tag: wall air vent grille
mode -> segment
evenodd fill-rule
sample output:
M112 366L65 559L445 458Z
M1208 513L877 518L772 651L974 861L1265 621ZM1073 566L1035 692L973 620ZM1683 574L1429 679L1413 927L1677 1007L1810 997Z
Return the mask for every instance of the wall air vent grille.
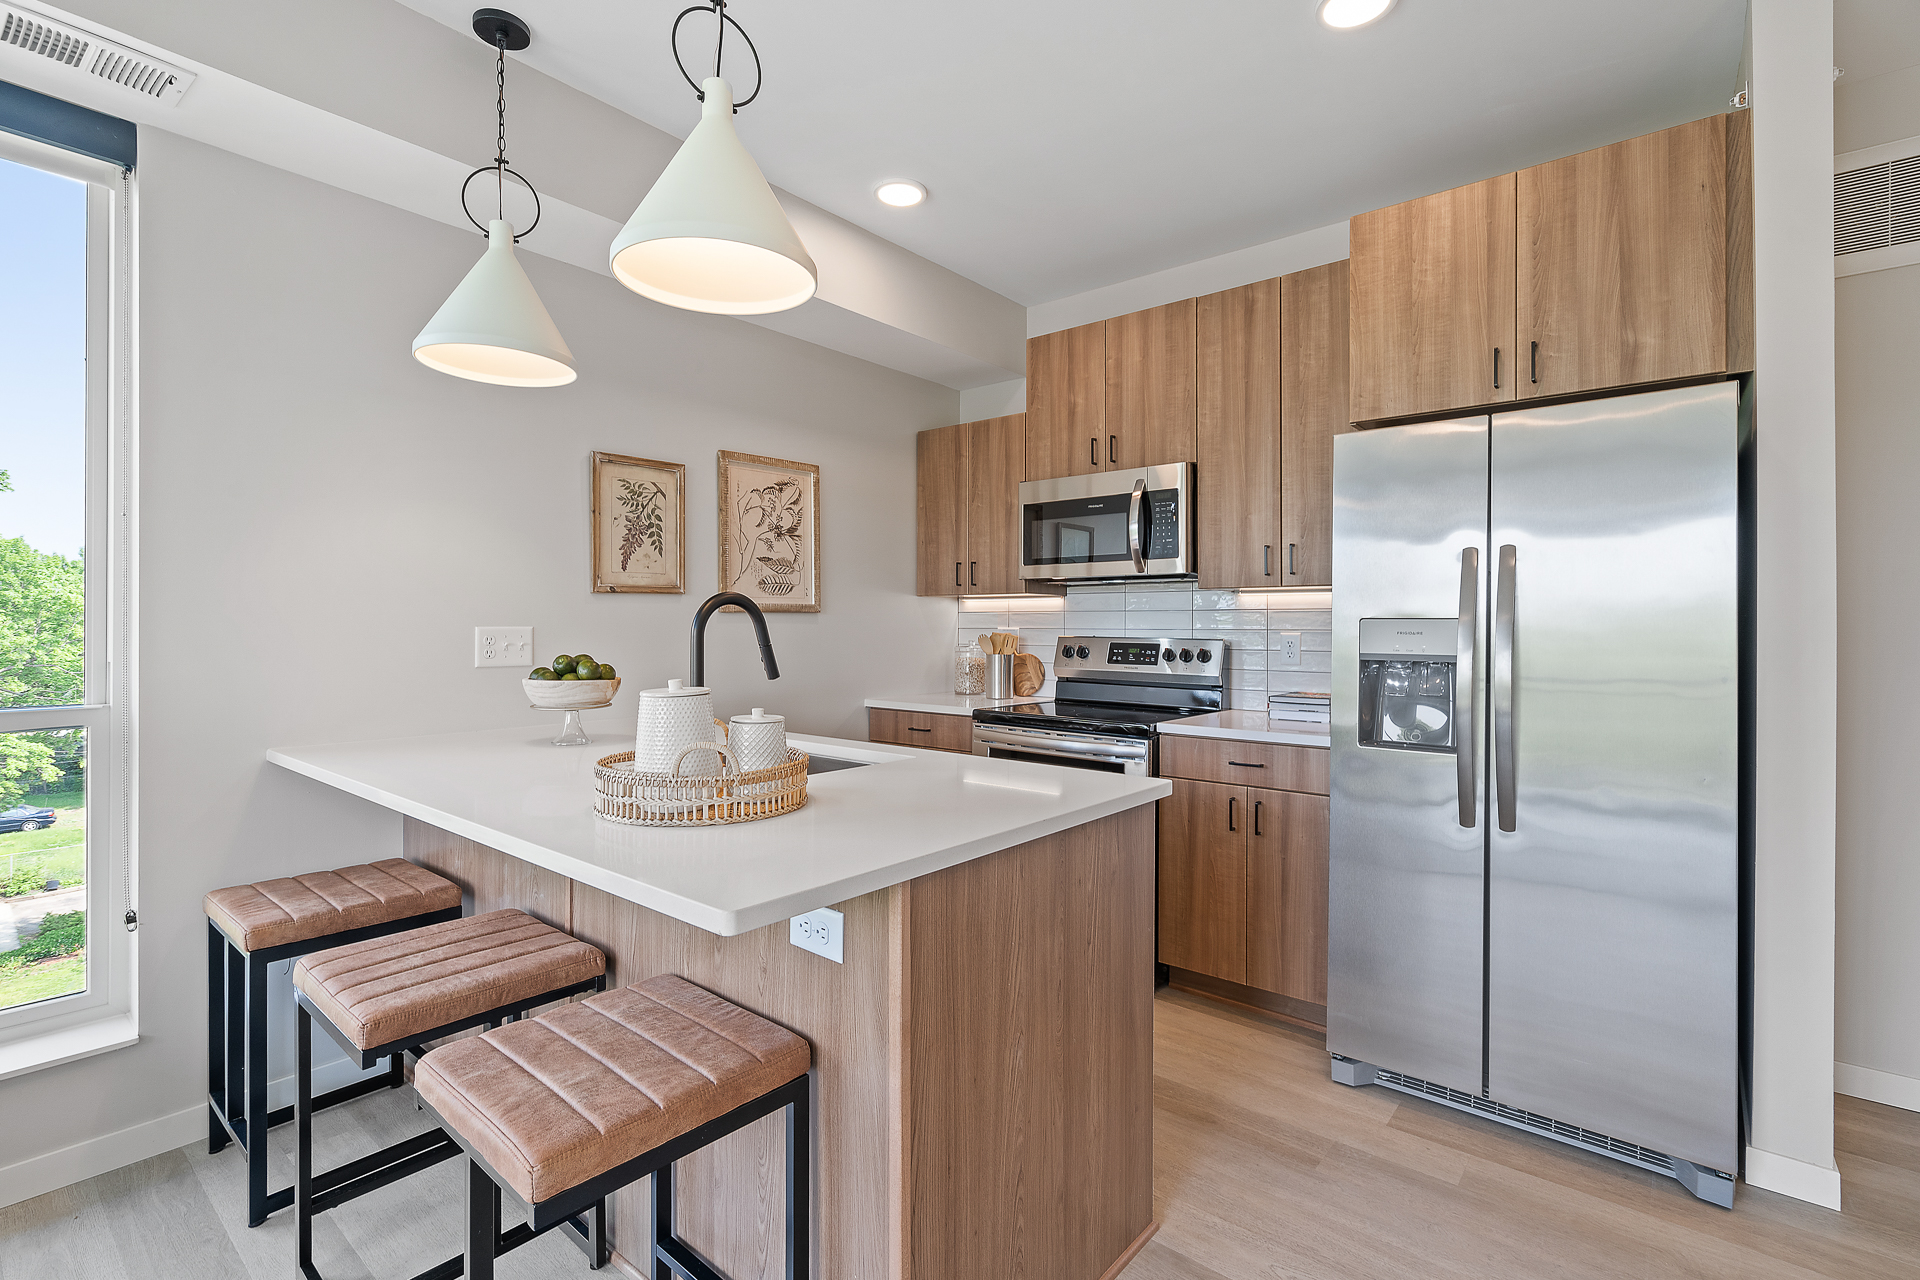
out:
M1920 242L1920 156L1912 156L1835 175L1835 256Z
M166 105L176 104L195 80L196 74L101 38L88 31L11 4L0 4L0 46L9 46Z

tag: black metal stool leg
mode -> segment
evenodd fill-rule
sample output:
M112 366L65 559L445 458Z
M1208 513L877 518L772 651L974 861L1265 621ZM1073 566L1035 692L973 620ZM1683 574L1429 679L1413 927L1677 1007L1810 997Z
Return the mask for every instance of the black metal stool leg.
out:
M246 979L245 954L228 941L225 948L226 957L224 991L226 1058L224 1112L244 1153L247 1149L244 1128L246 1021Z
M500 1188L478 1162L468 1158L468 1238L465 1256L465 1274L468 1280L494 1280L496 1252L498 1248L501 1211Z
M663 1244L674 1237L673 1190L672 1186L673 1166L669 1163L652 1173L652 1280L675 1280L674 1273L667 1260Z
M312 1237L312 1207L313 1185L312 1169L311 1042L312 1031L311 1016L304 1007L297 1007L295 1128L296 1148L295 1212L296 1220L296 1260L299 1273L310 1280L320 1280L313 1258Z
M268 1088L267 1039L267 964L254 954L248 954L245 963L246 976L245 1121L244 1139L248 1162L249 1206L249 1227L264 1223L269 1215L267 1185Z
M810 1176L811 1154L810 1125L810 1091L807 1076L800 1077L801 1091L787 1109L786 1160L787 1202L786 1262L787 1280L808 1280L810 1259Z
M225 936L209 918L208 925L208 1085L209 1111L208 1154L218 1153L231 1142L219 1110L227 1105L225 1023Z

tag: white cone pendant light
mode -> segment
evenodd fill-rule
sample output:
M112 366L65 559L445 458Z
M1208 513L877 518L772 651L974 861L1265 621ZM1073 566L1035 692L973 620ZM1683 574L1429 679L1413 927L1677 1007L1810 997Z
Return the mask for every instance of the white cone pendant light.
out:
M514 228L498 214L487 227L488 248L415 339L412 354L426 366L461 378L500 385L538 387L562 386L575 380L572 354L514 253ZM508 165L505 154L504 52L527 47L531 39L525 24L501 10L481 9L473 15L475 33L498 49L498 151L495 163L474 171L467 180L491 172L501 192L509 175L525 183Z
M563 385L576 379L572 354L515 255L511 225L497 218L490 223L487 250L415 339L412 352L423 364L454 376L501 385L540 387Z
M701 83L702 118L611 245L610 266L617 280L636 292L668 305L701 312L740 315L766 314L796 307L815 294L817 269L760 170L735 131L733 90L717 73ZM722 30L733 21L716 0Z

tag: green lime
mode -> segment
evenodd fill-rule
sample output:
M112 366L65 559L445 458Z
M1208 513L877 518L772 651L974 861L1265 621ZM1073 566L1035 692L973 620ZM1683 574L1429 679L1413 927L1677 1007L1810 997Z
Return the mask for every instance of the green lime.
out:
M576 661L574 657L563 654L554 659L551 664L551 670L562 676L574 670Z
M611 680L617 677L613 666L605 664L599 664L599 678L605 680Z
M581 678L574 672L567 672L558 678L563 681L576 681Z
M581 680L597 680L601 678L599 666L590 660L576 659L576 673Z
M550 668L542 667L533 670L528 678L541 681L553 681L560 677Z
M596 665L590 655L584 653L573 656L573 661L577 669L589 665Z

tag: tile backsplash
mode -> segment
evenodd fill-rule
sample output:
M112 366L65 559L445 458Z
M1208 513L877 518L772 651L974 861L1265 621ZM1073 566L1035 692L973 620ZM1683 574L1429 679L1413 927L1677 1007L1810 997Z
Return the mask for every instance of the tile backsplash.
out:
M1048 671L1041 697L1053 696L1052 660L1061 634L1093 634L1138 637L1222 637L1229 647L1227 705L1234 709L1265 710L1268 691L1330 692L1330 592L1198 590L1191 584L1150 584L1071 586L1063 597L961 598L954 643L971 640L990 630L1017 631L1022 650L1040 656ZM1300 662L1297 667L1281 665L1288 633L1298 633Z

